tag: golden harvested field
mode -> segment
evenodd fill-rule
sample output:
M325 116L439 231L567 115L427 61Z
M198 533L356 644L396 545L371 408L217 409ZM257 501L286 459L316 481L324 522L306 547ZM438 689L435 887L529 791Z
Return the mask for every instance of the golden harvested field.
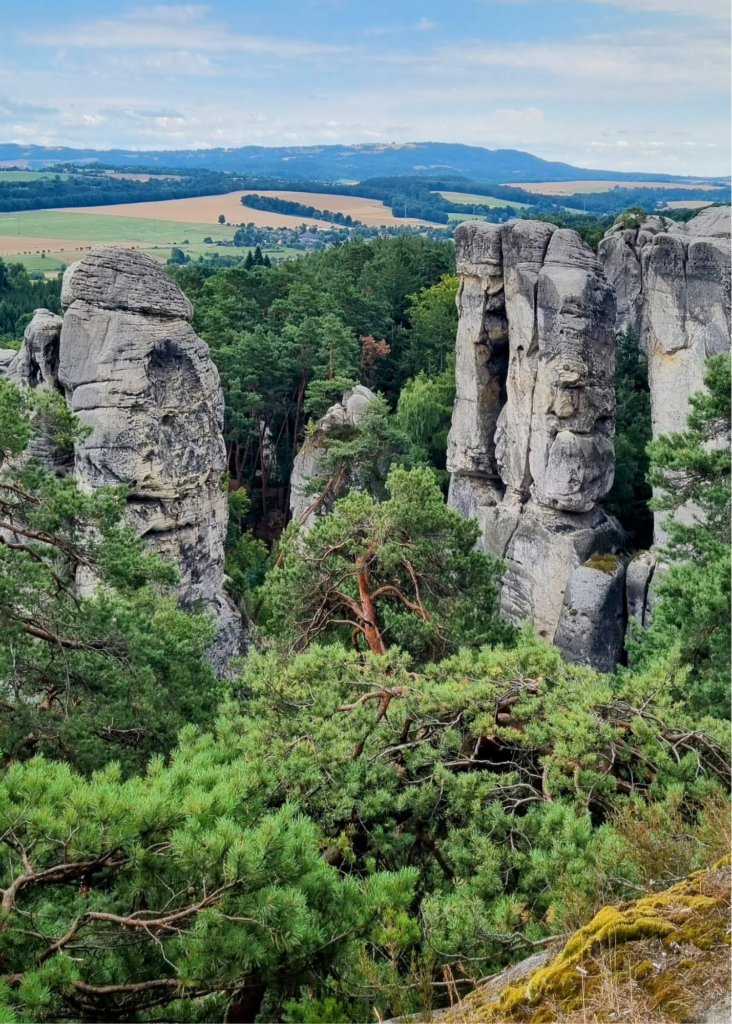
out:
M630 181L623 182L615 181L570 181L568 182L551 182L535 183L509 182L504 184L520 188L532 193L553 196L560 196L581 193L588 193L604 192L619 186L627 188L662 188L715 190L718 186L703 184L680 184L664 182Z
M220 215L224 215L229 224L253 223L259 227L282 227L295 228L303 224L323 226L324 221L257 210L242 206L240 199L243 194L257 194L275 197L348 215L370 226L393 225L422 225L423 221L393 218L390 210L379 201L346 196L280 191L264 191L248 190L214 196L92 207L85 207L83 213L90 214L194 223L216 226ZM75 208L62 208L59 212L81 212Z
M666 204L669 209L700 209L711 205L710 202L695 200L689 200L687 201L671 201Z
M282 227L295 228L303 224L323 226L324 222L248 209L242 206L240 199L244 192L238 191L221 195L135 203L78 208L60 208L57 212L107 216L161 221L180 222L218 227L218 217L223 214L228 223L237 225L252 222L259 227Z
M8 236L0 236L0 257L23 254L35 254L43 251L61 254L61 259L65 254L69 262L79 259L82 251L100 243L96 241L64 240L14 235Z
M264 191L249 190L248 193L236 193L240 196L244 194L259 194L299 203L319 209L350 216L368 226L388 226L423 225L427 222L416 219L394 218L390 210L381 201L351 196L342 196L310 192ZM252 214L261 212L242 207L241 208Z

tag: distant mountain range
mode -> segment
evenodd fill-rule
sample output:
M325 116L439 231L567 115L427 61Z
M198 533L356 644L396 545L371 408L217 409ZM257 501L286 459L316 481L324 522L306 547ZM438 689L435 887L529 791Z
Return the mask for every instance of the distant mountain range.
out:
M0 144L0 167L17 166L38 169L58 162L99 163L113 167L140 167L166 169L205 170L323 181L360 180L377 176L422 174L451 176L463 175L476 181L498 183L583 180L640 181L698 181L702 179L659 174L633 173L579 168L566 163L548 161L519 150L493 150L466 145L424 142L426 143L342 145L299 147L271 147L249 146L233 149L137 151L120 149L102 150ZM727 184L729 178L705 179Z

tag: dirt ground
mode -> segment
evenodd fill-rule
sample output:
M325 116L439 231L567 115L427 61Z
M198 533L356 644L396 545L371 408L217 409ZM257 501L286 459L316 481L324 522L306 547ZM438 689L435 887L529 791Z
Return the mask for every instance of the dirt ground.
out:
M51 252L63 259L68 254L69 262L79 259L81 252L93 246L103 244L98 241L68 241L38 237L30 237L14 235L0 236L0 256L30 253Z
M240 199L246 192L238 191L221 195L172 200L89 207L83 209L84 214L101 214L113 216L150 218L163 220L216 225L222 213L230 224L253 223L259 227L297 227L304 223L323 227L323 221L256 210L242 206ZM261 194L298 202L318 208L347 214L369 226L392 225L422 225L422 221L393 218L390 210L379 201L345 196L279 191L262 192ZM59 208L59 212L79 212L78 208ZM255 190L247 190L250 195Z

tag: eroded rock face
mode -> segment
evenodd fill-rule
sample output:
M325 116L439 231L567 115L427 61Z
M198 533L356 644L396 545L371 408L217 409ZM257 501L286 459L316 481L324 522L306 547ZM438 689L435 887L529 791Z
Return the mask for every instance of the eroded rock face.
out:
M612 486L614 471L614 425L615 297L595 256L576 233L535 221L515 221L502 225L467 223L456 229L459 322L456 353L456 402L448 446L450 505L482 526L481 547L507 561L501 596L501 613L512 622L531 621L544 638L555 643L569 577L595 552L618 553L624 540L619 526L595 505ZM606 650L598 650L598 667L607 665Z
M225 673L229 658L241 653L242 618L224 592L224 542L228 511L221 480L226 468L226 453L222 434L224 406L218 373L205 344L190 327L191 305L160 265L138 252L114 247L97 247L65 272L62 291L63 320L44 310L37 311L25 334L23 346L6 374L25 386L44 384L60 389L79 418L93 430L75 447L73 471L82 488L89 490L108 484L129 486L126 517L148 545L165 559L176 563L180 573L179 593L182 605L200 607L216 616L219 630L209 656L218 673Z
M636 230L611 229L599 245L599 257L618 296L616 325L618 330L630 325L635 329L648 360L653 437L685 429L689 397L703 387L706 358L730 350L730 207L705 209L686 224L678 224L657 216L650 217ZM656 516L656 540L663 540L662 517Z
M656 558L652 551L641 551L632 558L627 567L626 578L626 593L627 615L628 620L634 620L639 626L646 627L651 624L652 598L650 587L656 567Z
M341 401L331 406L318 422L314 434L309 436L295 457L290 483L290 510L292 519L300 522L303 529L307 531L316 521L316 507L319 495L314 483L323 477L323 487L327 483L322 458L327 438L347 432L357 426L368 406L376 396L366 386L358 385L345 391ZM330 494L330 504L345 488L354 481L343 480L337 493Z
M34 314L32 321L25 330L23 343L13 359L8 359L3 375L19 384L30 387L45 384L53 388L58 388L58 372L59 342L62 323L62 318L46 309L37 309Z
M573 662L590 665L599 671L612 672L620 659L623 649L626 622L624 590L625 561L615 555L595 556L571 572L554 641L561 648L566 659Z
M20 350L13 353L13 358L4 358L0 351L0 375L22 387L46 387L61 392L58 377L59 346L62 318L46 309L38 309L26 329ZM64 475L73 469L73 450L60 451L52 435L42 429L33 439L26 453L27 458L38 458L55 474Z

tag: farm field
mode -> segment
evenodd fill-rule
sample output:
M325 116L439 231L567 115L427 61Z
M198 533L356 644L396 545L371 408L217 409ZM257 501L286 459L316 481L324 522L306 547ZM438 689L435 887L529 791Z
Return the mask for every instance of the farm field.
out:
M437 193L449 202L467 205L481 205L493 208L504 208L510 206L517 209L528 208L530 204L517 202L509 202L509 201L481 195L447 191L438 191ZM455 217L464 217L460 214L450 215L452 220Z
M672 209L700 209L712 205L711 202L707 202L699 200L691 200L685 201L671 201L666 204L667 208Z
M258 227L282 227L295 228L303 224L322 226L324 221L257 210L242 206L241 197L246 194L256 194L284 199L350 216L370 226L393 225L420 225L425 222L415 219L396 219L381 201L347 196L274 190L244 190L221 195L84 208L84 213L115 217L129 217L192 223L216 226L222 213L230 224L253 223ZM73 212L68 207L57 212Z
M229 240L233 238L236 228L170 218L158 219L127 215L122 212L113 215L93 213L89 207L67 211L47 210L0 214L0 238L3 242L14 235L28 239L71 241L98 243L162 244L169 245L180 244L187 239L191 242L202 242L208 236ZM129 210L130 206L120 206L107 209L121 211ZM157 204L133 204L137 206L153 206Z
M450 224L454 224L461 223L465 221L482 221L486 220L486 216L477 214L473 215L472 213L448 213L448 220Z
M168 260L172 246L180 246L194 260L200 255L229 255L243 250L234 250L229 246L204 243L204 238L211 237L216 241L232 241L235 231L234 227L177 221L92 214L85 209L66 212L52 211L33 211L0 215L0 257L21 262L30 270L54 271L80 258L87 249L100 244L114 244L136 248L161 261ZM270 251L271 256L282 259L295 253L284 249Z
M13 182L33 181L45 178L53 178L57 175L52 172L38 172L23 170L5 170L0 167L0 183ZM62 180L66 180L70 177L68 173L61 173L57 176Z
M616 187L635 188L649 188L658 189L663 188L713 191L720 186L703 184L681 184L665 182L631 181L624 182L612 181L571 181L567 182L553 182L533 183L513 182L503 183L506 185L521 188L531 193L552 196L563 196L581 193L591 194L609 191Z
M203 243L206 236L225 243L233 239L236 224L253 223L259 227L279 227L324 226L324 221L256 210L241 206L243 191L222 195L95 207L73 208L0 214L0 256L15 257L30 269L54 270L78 258L86 249L99 244L115 244L137 248L160 260L168 259L172 245L182 247L194 259L203 254L231 255L231 247ZM420 225L425 222L414 219L398 219L379 201L346 196L281 191L260 193L346 214L369 225ZM294 256L294 251L285 253L272 250L272 257ZM221 226L217 220L222 213L229 222ZM22 174L36 172L4 172Z
M274 190L250 190L237 194L240 196L246 194L257 194L299 203L335 213L339 212L372 227L406 225L419 226L427 223L415 218L395 218L382 201L351 196L342 196L311 192L297 192ZM248 214L261 212L242 207Z

